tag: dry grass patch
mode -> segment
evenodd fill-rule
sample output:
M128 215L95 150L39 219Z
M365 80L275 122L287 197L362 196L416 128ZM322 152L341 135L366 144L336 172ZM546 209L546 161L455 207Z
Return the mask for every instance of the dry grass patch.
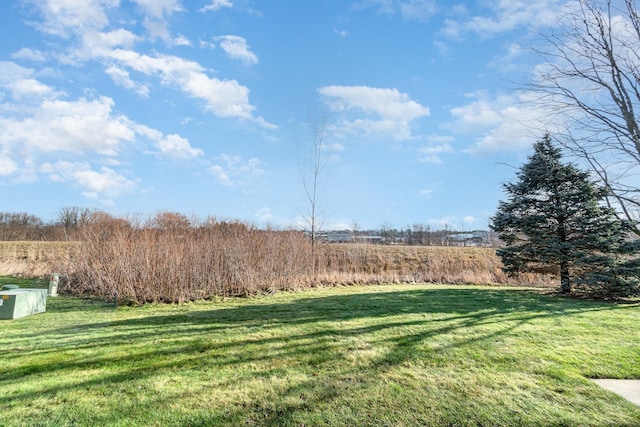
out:
M50 274L53 270L55 265L68 256L71 244L67 242L53 241L0 241L0 274L7 275L36 277Z

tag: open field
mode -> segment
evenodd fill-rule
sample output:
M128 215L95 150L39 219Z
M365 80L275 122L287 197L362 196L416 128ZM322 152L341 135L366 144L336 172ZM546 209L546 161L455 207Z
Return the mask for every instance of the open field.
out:
M267 425L275 426L366 425L546 426L550 425L611 426L640 426L640 408L590 382L589 377L640 379L640 303L610 303L558 298L519 288L429 285L342 287L279 293L269 296L181 304L115 308L113 304L67 297L49 299L47 313L0 323L0 346L4 358L0 366L0 425L12 426L118 425L123 426Z
M34 277L48 275L56 262L66 255L71 244L67 242L52 241L0 241L0 274L7 275L16 275Z

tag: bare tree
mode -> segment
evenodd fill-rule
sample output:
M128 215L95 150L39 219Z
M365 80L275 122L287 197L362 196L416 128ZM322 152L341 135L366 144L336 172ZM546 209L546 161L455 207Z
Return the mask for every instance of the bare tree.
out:
M60 209L57 215L56 224L62 228L66 240L74 238L73 234L77 231L80 226L87 222L93 213L90 209L77 207L64 207Z
M539 96L535 98L552 114L559 141L575 155L583 159L600 181L610 192L609 204L617 209L626 219L638 219L640 211L640 189L638 183L640 160L640 119L637 114L640 109L640 17L634 0L578 0L571 9L564 13L557 29L546 36L546 47L538 50L546 62L538 68L535 80L528 89L533 89Z
M353 219L351 225L352 241L357 242L358 240L358 236L361 228L359 222L355 219Z
M23 212L0 212L0 240L39 240L44 234L44 223L39 217Z
M306 198L306 210L303 216L306 223L311 241L311 251L314 274L316 271L316 252L319 240L318 238L324 224L324 220L322 216L322 198L326 183L322 181L322 174L328 161L324 145L327 135L327 117L323 116L319 118L310 114L309 119L312 134L311 159L309 168L301 170L302 182Z
M380 226L380 235L382 236L383 240L384 243L389 244L393 243L395 235L396 234L392 224L390 222L386 221Z

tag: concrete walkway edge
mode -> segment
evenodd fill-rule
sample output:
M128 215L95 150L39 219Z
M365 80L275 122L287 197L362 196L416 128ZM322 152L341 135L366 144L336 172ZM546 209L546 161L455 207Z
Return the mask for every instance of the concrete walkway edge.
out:
M629 380L607 379L593 379L591 380L605 389L613 392L621 396L631 402L639 406L640 406L640 380Z

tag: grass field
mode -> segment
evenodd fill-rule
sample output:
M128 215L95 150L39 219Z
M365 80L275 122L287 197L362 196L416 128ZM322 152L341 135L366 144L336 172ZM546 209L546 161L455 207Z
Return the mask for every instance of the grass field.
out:
M115 308L113 304L67 297L49 298L47 313L11 321L0 321L0 426L63 426L67 425L138 426L256 425L289 426L349 425L404 426L422 425L489 426L640 426L640 408L590 382L589 377L640 379L640 303L609 303L557 298L522 289L463 286L391 285L363 287L344 287L298 292L282 292L269 296L172 305ZM1 279L0 283L16 283L16 279Z

